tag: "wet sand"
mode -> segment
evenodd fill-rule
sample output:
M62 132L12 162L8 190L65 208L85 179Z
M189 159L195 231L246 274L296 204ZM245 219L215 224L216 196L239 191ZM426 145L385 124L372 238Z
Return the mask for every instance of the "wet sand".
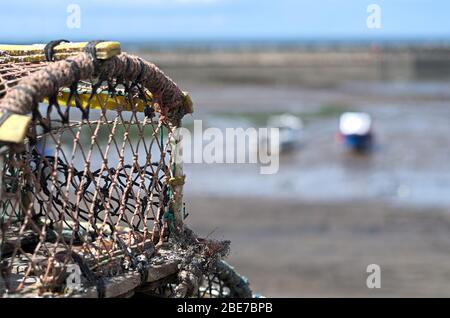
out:
M244 275L248 277L255 292L274 297L395 297L399 296L418 297L450 297L450 223L449 209L406 209L375 202L328 204L308 204L286 200L245 199L204 197L188 197L187 206L190 213L188 224L202 235L232 241L232 251L228 260ZM381 265L381 289L367 289L366 284L366 266L373 263Z

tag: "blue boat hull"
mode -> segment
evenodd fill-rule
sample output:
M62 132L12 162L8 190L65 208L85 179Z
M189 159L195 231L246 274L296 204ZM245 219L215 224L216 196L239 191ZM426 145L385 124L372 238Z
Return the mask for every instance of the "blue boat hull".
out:
M372 137L371 133L366 135L344 135L343 138L343 142L346 147L351 150L358 151L365 151L369 150L372 146Z

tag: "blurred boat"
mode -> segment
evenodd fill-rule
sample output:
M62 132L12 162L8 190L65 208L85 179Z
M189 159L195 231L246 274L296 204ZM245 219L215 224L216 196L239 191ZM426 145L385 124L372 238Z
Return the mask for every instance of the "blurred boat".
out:
M301 135L301 131L303 127L303 123L301 118L287 113L282 115L272 116L268 119L267 126L269 128L279 128L279 138L280 152L286 151L290 150L294 148L299 144Z
M368 151L372 146L373 140L372 123L372 119L370 115L366 113L362 112L347 112L340 115L339 125L338 140L346 147L351 150L361 152Z
M289 114L283 114L281 115L271 116L267 122L267 128L275 128L279 129L279 152L286 152L291 150L295 148L300 144L301 136L301 131L303 127L303 123L300 117ZM259 149L269 147L273 141L271 139L270 134L268 135L260 135L258 140L259 144Z

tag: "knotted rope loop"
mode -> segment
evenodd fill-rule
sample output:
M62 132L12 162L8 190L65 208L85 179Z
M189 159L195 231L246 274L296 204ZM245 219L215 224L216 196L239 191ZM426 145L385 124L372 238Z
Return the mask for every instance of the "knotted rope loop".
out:
M54 60L54 48L62 43L69 43L70 41L62 39L58 40L50 41L44 48L44 54L47 62L53 62Z

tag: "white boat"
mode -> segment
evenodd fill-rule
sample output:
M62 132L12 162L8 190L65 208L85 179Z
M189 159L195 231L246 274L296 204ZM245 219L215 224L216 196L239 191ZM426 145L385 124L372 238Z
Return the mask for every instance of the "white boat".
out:
M291 150L297 147L300 143L301 135L301 131L303 128L303 124L302 119L298 117L288 113L269 117L267 123L267 128L279 128L279 152L286 152ZM259 150L262 150L262 148L270 147L272 141L269 133L269 136L264 135L260 135L258 140L259 144Z
M340 115L339 126L339 131L338 135L339 141L345 145L348 149L359 151L364 151L369 149L372 145L373 138L372 127L372 119L370 115L366 113L362 112L347 112Z
M303 121L298 117L287 113L282 115L274 116L270 117L267 124L269 128L279 128L280 146L280 152L287 151L297 147L300 143L301 131L303 128Z

